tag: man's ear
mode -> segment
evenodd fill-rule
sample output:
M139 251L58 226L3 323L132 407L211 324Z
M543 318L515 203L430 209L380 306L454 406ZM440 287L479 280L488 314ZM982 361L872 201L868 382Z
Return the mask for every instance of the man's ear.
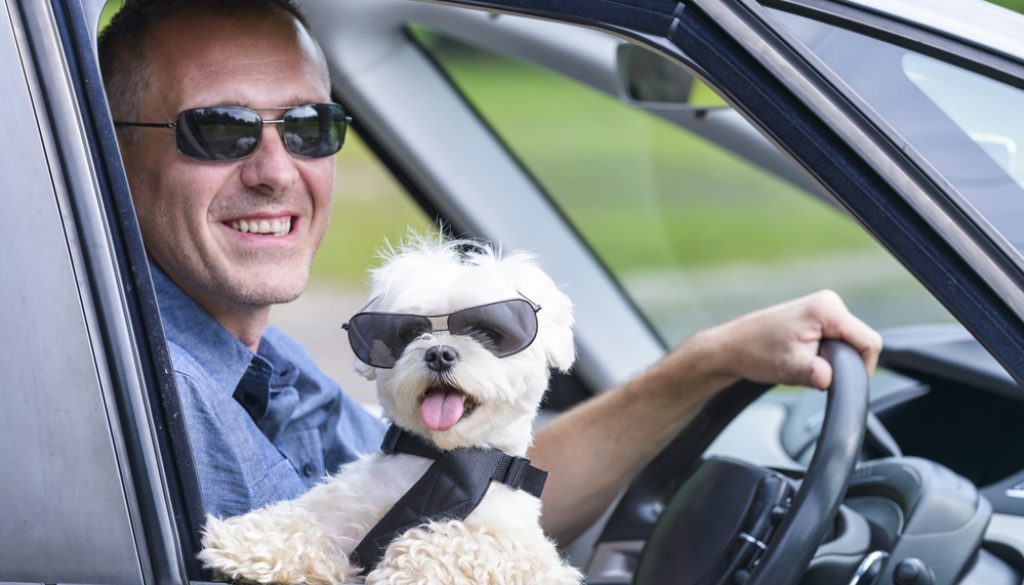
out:
M354 361L354 368L356 372L367 380L372 381L376 379L376 368L367 364L366 364L357 358Z

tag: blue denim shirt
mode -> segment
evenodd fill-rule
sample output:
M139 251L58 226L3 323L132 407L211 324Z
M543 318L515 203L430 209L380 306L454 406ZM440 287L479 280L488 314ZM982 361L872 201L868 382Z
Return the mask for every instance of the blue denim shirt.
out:
M220 517L235 515L281 500L296 498L340 466L379 448L385 429L383 423L342 392L339 386L320 371L299 343L273 327L268 327L255 354L227 331L155 266L150 266L182 406L207 512Z

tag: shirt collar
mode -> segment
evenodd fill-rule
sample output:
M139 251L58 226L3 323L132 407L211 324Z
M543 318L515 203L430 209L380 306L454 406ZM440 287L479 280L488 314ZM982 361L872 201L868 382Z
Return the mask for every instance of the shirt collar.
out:
M230 396L247 370L255 354L222 326L204 309L171 280L157 265L150 263L152 277L167 340L185 350L213 378L217 389Z

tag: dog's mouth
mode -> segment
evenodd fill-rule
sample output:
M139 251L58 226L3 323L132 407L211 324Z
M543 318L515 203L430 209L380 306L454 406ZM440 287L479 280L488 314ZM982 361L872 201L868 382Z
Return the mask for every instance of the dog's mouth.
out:
M422 421L429 430L445 431L451 428L461 420L472 413L479 404L476 399L450 384L440 382L428 388L421 399L420 408Z

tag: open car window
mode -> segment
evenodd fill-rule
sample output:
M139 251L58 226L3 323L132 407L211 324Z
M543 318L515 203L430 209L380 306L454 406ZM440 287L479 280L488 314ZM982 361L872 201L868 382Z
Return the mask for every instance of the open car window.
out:
M415 36L554 201L666 342L676 344L697 330L742 313L823 288L837 289L855 312L877 327L952 320L946 311L895 260L839 209L699 136L541 66L514 60L455 40L422 26L413 28ZM714 113L726 105L710 88L697 84L688 97L690 103Z

